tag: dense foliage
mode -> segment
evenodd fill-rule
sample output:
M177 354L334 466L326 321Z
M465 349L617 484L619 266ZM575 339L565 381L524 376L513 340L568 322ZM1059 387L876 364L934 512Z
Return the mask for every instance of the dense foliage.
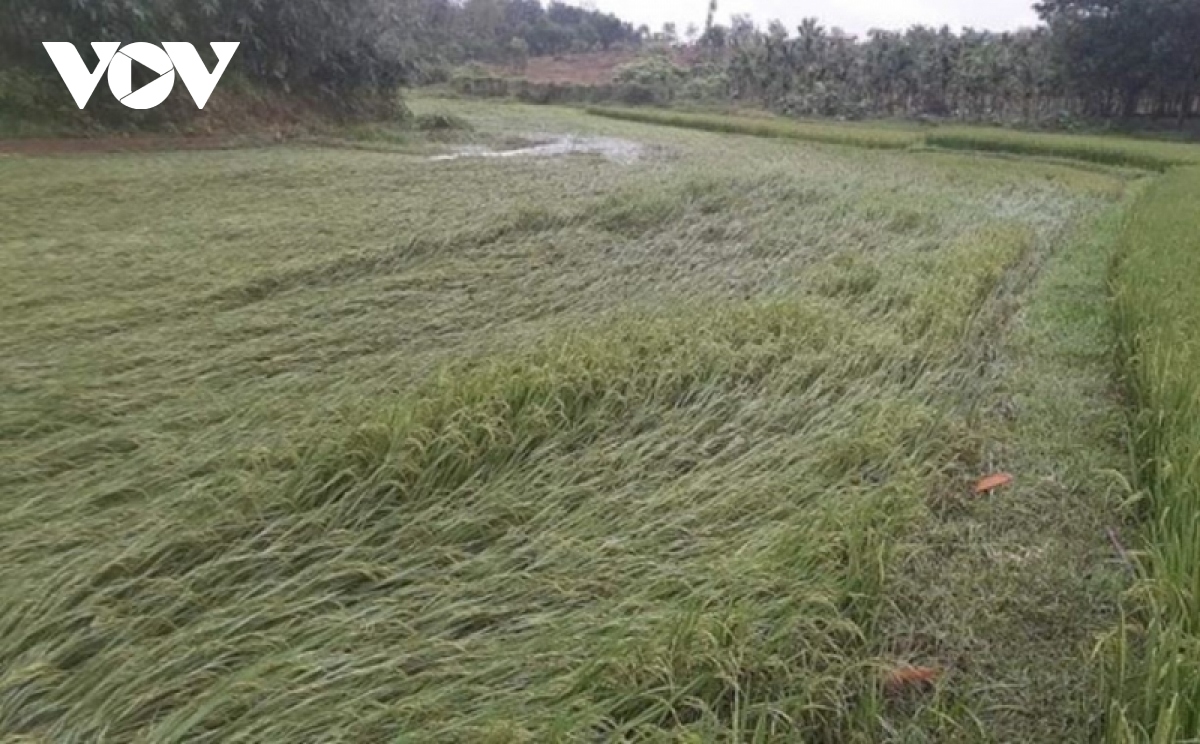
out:
M1061 74L1051 62L1051 46L1045 31L1026 31L1014 34L966 31L958 35L945 28L914 27L905 32L873 31L865 41L834 31L830 33L811 19L800 26L794 38L771 32L736 36L730 59L731 94L738 98L759 100L786 112L809 115L928 115L972 118L1019 116L1028 119L1058 111L1062 96Z
M775 21L762 30L747 16L734 16L728 26L716 23L717 3L710 3L704 30L690 29L684 36L708 51L707 63L686 74L657 59L627 70L617 84L636 93L621 100L662 103L678 98L730 98L801 116L935 116L973 120L1059 122L1077 119L1152 117L1183 121L1200 113L1200 6L1196 0L1047 0L1036 7L1045 23L1038 28L1006 33L917 26L904 31L873 31L861 39L806 19L794 32ZM249 80L290 92L312 92L343 97L349 92L390 91L403 82L445 82L452 67L466 61L501 63L520 69L529 57L635 46L650 38L662 44L680 43L672 23L656 35L602 12L543 0L263 0L251 3L240 0L0 0L0 67L51 74L41 40L67 40L84 47L91 41L177 39L194 41L239 40L244 43L233 66Z
M404 56L390 52L384 23L390 10L385 2L344 3L333 0L265 0L250 3L237 0L96 0L89 2L66 0L3 0L6 23L0 26L0 62L46 73L50 64L40 42L52 40L73 42L87 58L91 41L193 41L204 52L208 42L220 40L243 42L232 64L250 79L292 90L341 90L366 87L391 88L405 76Z
M793 35L778 22L762 32L745 18L736 18L732 27L707 33L703 39L711 46L726 48L732 97L761 102L779 110L806 115L925 115L998 120L1041 120L1063 117L1109 118L1143 116L1188 118L1200 112L1200 4L1192 0L1049 0L1037 7L1046 25L1009 34L915 26L904 32L872 31L864 40L822 27L815 19L806 20Z
M553 2L547 8L538 0L369 0L342 2L337 0L102 0L0 0L0 70L22 70L52 79L53 72L41 41L72 41L87 59L90 41L189 40L206 54L208 41L231 40L243 42L231 67L251 82L295 93L314 93L343 99L366 92L389 92L405 81L422 78L468 59L507 61L532 55L610 48L615 44L637 42L638 32L614 16ZM4 81L0 80L0 102L5 98Z
M396 24L391 33L406 37L408 52L426 65L461 62L467 60L498 62L518 61L523 56L542 56L610 49L618 45L636 45L642 37L634 27L611 14L581 8L553 0L547 5L539 0L385 0L395 15Z
M1195 0L1047 0L1037 8L1051 29L1057 65L1062 69L1066 88L1088 114L1095 116L1130 116L1141 114L1188 116L1197 114L1197 97L1200 93L1200 3Z

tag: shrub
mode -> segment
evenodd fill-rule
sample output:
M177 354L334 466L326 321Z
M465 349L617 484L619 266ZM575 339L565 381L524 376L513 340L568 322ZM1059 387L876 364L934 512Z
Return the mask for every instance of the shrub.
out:
M455 115L443 113L428 113L415 116L413 127L419 131L431 132L448 131L472 131L473 127L468 120Z
M693 100L708 101L724 100L728 97L729 85L729 77L723 73L711 74L690 77L683 86L681 93L682 97Z
M670 87L680 84L686 76L686 72L664 57L657 55L641 58L617 68L614 77L615 82L622 84L637 84L649 86L663 86Z
M653 87L637 83L627 83L617 86L616 99L622 103L629 105L654 105L666 102L660 92Z
M510 95L510 85L507 79L485 74L480 75L457 73L451 81L451 86L457 92L463 95L482 97L504 97Z

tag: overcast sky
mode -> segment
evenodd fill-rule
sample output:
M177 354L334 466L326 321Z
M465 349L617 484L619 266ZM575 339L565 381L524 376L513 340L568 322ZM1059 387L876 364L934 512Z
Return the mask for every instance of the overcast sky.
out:
M1035 0L718 0L720 21L727 24L730 14L749 13L761 27L769 20L779 18L793 31L803 17L816 16L827 27L838 26L849 32L861 35L871 28L902 29L915 24L939 26L945 24L956 30L964 26L997 31L1011 30L1037 24L1037 18L1032 6ZM571 0L574 4L591 6L613 13L637 25L647 24L657 31L665 21L677 22L681 35L689 22L702 28L709 0Z

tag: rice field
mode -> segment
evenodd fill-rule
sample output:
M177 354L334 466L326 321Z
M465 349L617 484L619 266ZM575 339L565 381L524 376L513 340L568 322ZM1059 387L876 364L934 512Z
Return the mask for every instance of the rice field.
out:
M959 150L989 151L1031 156L1057 157L1117 166L1123 166L1163 172L1174 167L1200 163L1200 147L1191 144L1110 136L1033 133L999 129L946 127L934 130L925 136L924 141L928 146Z
M923 139L917 131L904 128L892 128L877 126L858 126L853 124L809 122L770 116L757 116L712 114L652 108L591 107L587 111L592 115L613 119L681 127L719 133L798 140L819 143L844 145L874 149L903 149L920 145Z
M1112 700L1108 739L1115 742L1183 741L1200 739L1200 592L1200 517L1197 454L1200 443L1200 380L1197 376L1197 316L1196 280L1200 275L1200 235L1195 207L1200 196L1200 172L1195 167L1174 171L1152 186L1133 208L1121 236L1114 278L1117 328L1125 386L1130 399L1131 469L1137 497L1131 507L1145 527L1143 571L1133 591L1132 613L1109 640L1113 667L1108 674Z
M745 137L510 104L416 100L417 112L460 117L475 129L449 144L404 134L215 151L0 158L0 494L0 738L37 742L1082 741L1135 728L1157 704L1124 697L1112 659L1143 659L1133 628L1134 562L1112 540L1139 545L1124 405L1113 375L1108 283L1115 255L1140 287L1126 215L1170 185L1141 172L913 148L846 148L811 137ZM626 144L619 159L596 151L540 157L502 153L562 135ZM979 494L978 478L1012 473L1012 485Z
M603 117L734 134L791 139L878 149L930 148L1083 161L1110 166L1162 171L1175 167L1200 163L1200 145L1123 137L1032 132L975 126L912 126L849 122L830 123L795 120L781 117L709 114L645 108L592 107L588 112Z

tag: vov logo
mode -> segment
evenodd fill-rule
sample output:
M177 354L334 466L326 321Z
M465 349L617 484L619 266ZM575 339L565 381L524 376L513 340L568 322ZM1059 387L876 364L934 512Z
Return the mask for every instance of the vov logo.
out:
M44 46L80 110L87 105L101 77L107 69L108 84L114 96L128 108L142 110L151 109L165 101L173 89L177 71L199 109L203 109L241 42L211 42L210 46L218 58L218 63L210 73L193 45L181 42L163 42L160 46L145 42L130 43L122 47L120 42L92 42L91 46L99 60L95 70L89 71L74 45L69 42L43 42ZM158 78L136 90L132 90L132 65L135 61L158 74Z

